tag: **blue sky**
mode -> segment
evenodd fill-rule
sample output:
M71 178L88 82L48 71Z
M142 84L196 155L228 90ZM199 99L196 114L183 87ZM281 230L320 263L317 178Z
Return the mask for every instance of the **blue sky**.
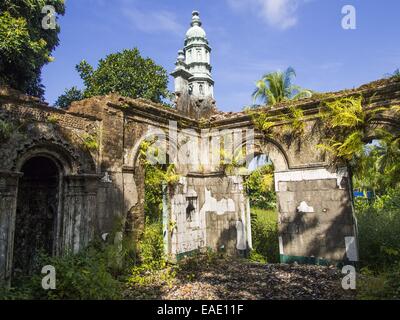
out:
M58 20L61 26L60 44L53 54L56 60L43 68L43 82L46 88L46 100L52 104L65 89L75 85L82 88L82 82L74 68L83 58L95 67L98 60L109 54L128 48L138 47L143 55L150 57L169 71L173 70L178 50L182 48L185 34L190 24L192 11L198 9L212 49L213 76L215 81L215 96L219 110L238 111L250 103L255 81L265 73L292 66L297 72L296 84L317 91L331 91L355 87L382 77L400 67L400 48L399 41L400 21L398 15L400 11L400 1L394 0L191 0L66 0L66 15ZM342 7L348 3L357 9L357 30L345 30L341 27ZM174 83L170 78L170 90Z

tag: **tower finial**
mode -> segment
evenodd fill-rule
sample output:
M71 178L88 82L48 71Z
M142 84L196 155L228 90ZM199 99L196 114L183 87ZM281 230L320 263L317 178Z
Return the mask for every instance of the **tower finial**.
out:
M199 11L196 11L196 10L192 12L192 19L191 26L196 26L194 25L200 26L202 25L199 14Z

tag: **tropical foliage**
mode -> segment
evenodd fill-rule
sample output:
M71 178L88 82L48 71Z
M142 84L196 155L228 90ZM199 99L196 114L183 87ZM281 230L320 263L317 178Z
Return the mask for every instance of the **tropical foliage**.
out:
M274 190L274 175L273 177L274 168L272 164L268 164L255 169L247 178L244 184L250 202L251 210L251 223L253 250L251 251L250 260L266 263L275 263L279 262L278 233L278 216L276 208L276 194Z
M400 261L400 191L400 187L387 190L385 194L379 196L371 202L366 201L362 198L358 198L356 202L356 209L359 228L360 260L363 266L367 266L371 269L377 271L388 268L395 263Z
M247 112L251 117L253 123L256 128L262 132L268 137L272 135L273 129L273 128L276 124L276 117L270 115L266 112L252 110L248 109Z
M118 250L116 246L103 243L94 243L84 250L77 254L69 253L65 255L57 257L50 257L46 255L41 255L33 272L32 276L22 276L14 280L12 289L0 289L0 295L2 299L38 299L61 300L80 299L85 300L121 299L122 284L117 278L117 274L113 268ZM41 268L45 265L50 265L56 268L56 290L43 290Z
M261 79L256 82L256 88L253 93L253 100L255 104L259 100L264 104L272 106L278 103L288 100L298 100L298 99L311 97L312 95L311 91L303 89L301 87L291 84L296 74L293 68L289 67L283 72L279 71L265 74Z
M41 21L46 16L42 12L42 8L46 5L53 5L57 14L63 15L65 10L64 0L4 0L0 2L0 84L6 84L25 93L35 96L43 98L44 90L41 80L41 68L46 64L52 61L51 53L59 43L58 35L60 30L58 24L54 30L50 29L45 30L42 26Z
M148 155L150 154L156 158L153 160L161 160L160 155L160 149L155 144L155 140L152 141L143 141L141 144L139 154L139 159L142 163L145 170L145 213L149 220L150 224L161 220L162 215L164 187L169 186L171 187L179 181L180 175L176 173L175 164L154 164L148 160Z
M250 200L250 205L256 207L264 209L276 209L276 195L274 189L274 168L272 164L267 164L269 165L262 166L253 171L247 178L244 184L245 188Z
M330 137L323 142L318 147L331 153L335 158L350 161L356 156L362 153L365 144L371 136L378 133L371 125L375 122L377 113L386 110L386 108L363 109L363 96L356 97L352 96L338 99L331 101L325 102L323 106L320 110L320 115L326 130L326 135Z
M392 134L385 132L381 139L376 141L372 144L365 146L362 153L357 157L351 161L354 175L354 188L364 191L372 191L376 195L382 195L392 188L394 188L399 185L400 167L399 163L400 155L400 147L399 138L395 138Z
M358 282L358 294L361 299L400 299L400 236L399 232L400 228L400 185L395 188L387 189L385 193L378 196L372 201L358 198L355 203L359 234L359 241L361 268L361 276Z
M299 138L303 134L306 125L304 111L300 107L294 106L289 106L286 110L282 110L272 115L266 110L254 110L250 109L246 111L251 117L254 124L257 129L264 133L265 137L272 137L273 133L277 136L281 134ZM273 132L273 128L280 122L284 123L279 132Z

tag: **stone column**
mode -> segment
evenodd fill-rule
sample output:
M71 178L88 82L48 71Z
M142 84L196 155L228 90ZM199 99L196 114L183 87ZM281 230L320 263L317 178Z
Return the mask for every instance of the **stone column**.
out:
M9 285L11 279L14 237L15 221L16 215L17 199L18 181L22 174L22 173L9 172L5 171L0 171L0 285L2 282Z
M171 203L169 187L166 183L163 183L162 188L162 195L163 193L162 199L163 209L162 213L163 231L163 232L164 254L169 258L171 254L171 238L170 229Z
M357 238L355 219L353 215L352 197L347 168L340 168L334 173L325 168L311 168L313 169L297 170L275 173L275 180L279 209L279 238L281 262L291 262L323 264L354 263L358 260Z
M81 249L88 245L89 242L93 239L94 229L94 221L96 214L97 193L100 176L96 175L72 175L65 177L65 186L62 239L63 239L63 247L61 251L71 250L73 253L77 253Z

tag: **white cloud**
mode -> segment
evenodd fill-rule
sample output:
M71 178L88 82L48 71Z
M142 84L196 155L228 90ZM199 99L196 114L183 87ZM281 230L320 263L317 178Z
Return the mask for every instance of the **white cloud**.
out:
M156 11L146 11L135 8L128 7L123 9L123 13L130 21L136 28L144 32L151 33L163 32L164 33L173 33L177 35L182 35L184 29L182 25L177 22L177 18L175 14L169 11L164 10Z
M309 2L311 0L227 0L231 7L237 10L249 9L257 13L261 17L270 25L276 28L284 30L296 25L298 21L297 12L298 8L300 4L305 2Z

